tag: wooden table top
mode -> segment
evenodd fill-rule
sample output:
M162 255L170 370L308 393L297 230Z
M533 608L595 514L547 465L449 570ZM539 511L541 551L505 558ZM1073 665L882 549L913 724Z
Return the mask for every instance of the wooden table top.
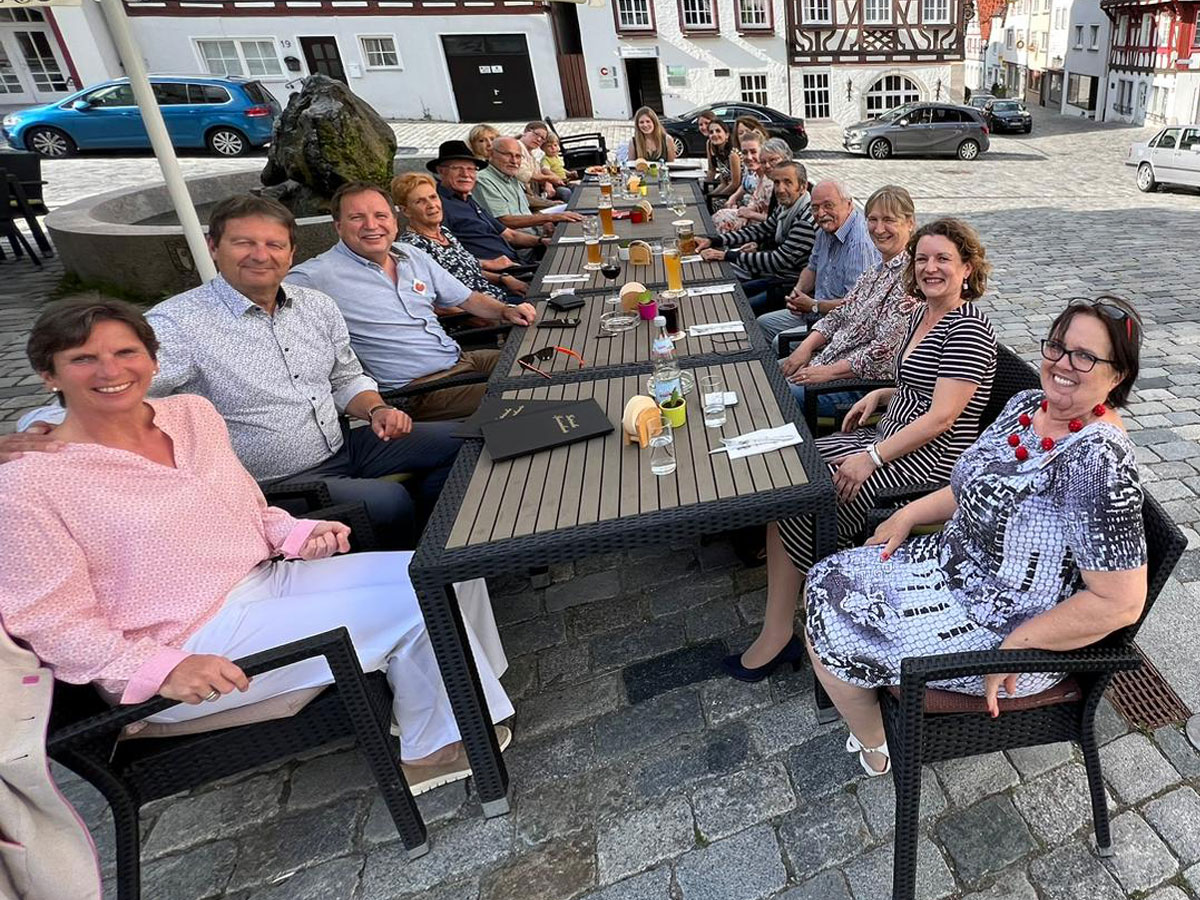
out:
M607 294L591 294L584 306L563 313L548 309L544 300L535 302L539 320L580 318L580 325L574 329L525 328L515 355L505 354L503 358L513 360L503 371L497 367L497 375L535 382L545 381L541 376L519 365L515 359L545 347L561 346L580 354L586 363L582 369L575 358L558 352L551 360L537 362L539 368L553 376L606 367L650 363L650 352L655 333L652 323L640 320L637 328L608 337L601 337L600 318L605 311ZM743 320L735 299L735 290L726 293L682 298L679 303L683 326ZM703 337L685 337L675 343L675 353L686 366L688 358L715 354L732 356L747 353L753 348L749 332Z
M581 243L558 243L550 249L530 286L529 297L548 295L553 289L566 288L579 294L598 291L613 292L628 281L637 281L652 289L666 288L666 274L662 255L652 255L651 265L634 267L622 260L622 273L611 282L598 271L589 271L584 268L586 261L586 246ZM732 274L721 262L697 262L683 263L683 286L723 281L736 281ZM602 242L601 247L606 257L616 253L616 242ZM557 281L554 277L563 275L584 276L585 281ZM545 282L546 276L551 276L551 282Z
M503 392L508 399L596 399L616 428L608 435L502 462L494 462L483 448L445 543L446 550L476 546L490 542L695 505L808 485L799 446L731 461L725 453L708 454L720 445L720 439L787 423L760 359L692 369L697 377L717 373L725 379L726 390L736 392L740 402L727 410L727 423L720 429L706 429L695 391L689 396L687 424L675 432L677 470L669 476L655 476L649 469L649 451L623 442L620 420L627 399L645 391L645 376L629 376ZM647 543L654 543L653 535L646 535Z
M671 209L655 209L653 221L635 224L628 218L614 218L614 229L617 239L640 239L649 240L675 237L675 229L672 223L678 219L689 219L693 221L696 237L707 235L707 231L702 209L698 206L689 206L682 216L676 216ZM565 222L558 225L553 236L552 245L557 243L563 237L583 237L583 222Z
M597 210L600 195L600 187L598 183L586 181L576 188L568 205L569 209L579 211ZM703 205L703 198L698 185L695 180L690 179L672 183L671 192L672 196L681 197L690 206ZM658 185L652 182L647 185L646 199L650 200L656 210L667 209ZM614 185L612 200L614 208L619 209L629 208L636 204L637 200L623 198L620 186Z

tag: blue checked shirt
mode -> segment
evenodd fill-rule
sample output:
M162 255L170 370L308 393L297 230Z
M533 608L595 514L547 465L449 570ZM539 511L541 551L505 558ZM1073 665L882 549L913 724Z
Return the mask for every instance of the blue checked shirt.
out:
M844 298L862 273L876 266L883 260L870 238L865 217L858 209L854 209L840 228L832 234L821 229L817 230L816 239L807 265L815 274L814 299L819 301Z

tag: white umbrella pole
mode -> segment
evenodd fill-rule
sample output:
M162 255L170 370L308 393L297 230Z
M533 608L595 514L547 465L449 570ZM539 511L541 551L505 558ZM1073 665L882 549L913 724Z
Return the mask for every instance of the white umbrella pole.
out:
M215 277L216 273L198 217L185 183L161 113L151 88L143 60L130 31L122 0L99 0L110 31L129 80L153 149L157 158L168 192L174 206L199 275L204 283Z

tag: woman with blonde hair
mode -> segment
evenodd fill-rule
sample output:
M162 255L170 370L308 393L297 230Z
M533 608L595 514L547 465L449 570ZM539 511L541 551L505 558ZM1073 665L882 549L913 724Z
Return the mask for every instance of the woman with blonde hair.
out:
M487 124L478 124L471 128L467 138L467 143L475 155L482 160L490 159L492 143L500 134L496 128Z
M644 106L637 110L634 116L635 131L629 145L629 160L669 162L676 160L676 150L674 142L666 133L656 112L651 108Z

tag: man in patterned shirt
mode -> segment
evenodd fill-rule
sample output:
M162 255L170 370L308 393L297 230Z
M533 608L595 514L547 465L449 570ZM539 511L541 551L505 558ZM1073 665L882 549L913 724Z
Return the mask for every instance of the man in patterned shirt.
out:
M168 299L145 314L160 341L159 370L151 386L150 396L192 392L210 399L227 423L231 442L241 462L259 482L269 487L316 481L325 482L335 503L363 501L383 543L390 549L414 547L422 525L437 498L461 443L446 424L414 424L407 414L385 403L352 350L346 325L334 301L320 291L282 283L293 259L295 219L287 209L272 199L243 194L222 201L211 213L208 244L220 275L208 283ZM62 408L44 408L24 417L21 423L61 421ZM344 428L340 415L367 421L370 427ZM415 476L403 485L379 478L404 472ZM15 444L0 445L0 461L5 450L33 448Z
M496 350L463 350L442 328L434 308L457 308L479 317L518 326L532 325L537 315L529 303L511 305L482 292L471 290L416 246L396 244L398 226L391 198L376 185L358 182L341 186L330 202L339 242L331 249L295 267L287 276L287 284L314 288L333 296L347 323L351 344L373 377L387 390L469 374L491 374L500 352ZM409 412L418 420L461 419L476 411L486 386L481 382L422 393L406 401Z
M757 322L770 340L785 331L804 327L807 319L830 311L843 303L847 294L862 273L878 264L882 258L871 240L865 218L854 206L853 198L847 186L839 181L828 180L819 183L812 191L811 209L813 218L819 230L808 263L787 300L787 308L759 316Z

